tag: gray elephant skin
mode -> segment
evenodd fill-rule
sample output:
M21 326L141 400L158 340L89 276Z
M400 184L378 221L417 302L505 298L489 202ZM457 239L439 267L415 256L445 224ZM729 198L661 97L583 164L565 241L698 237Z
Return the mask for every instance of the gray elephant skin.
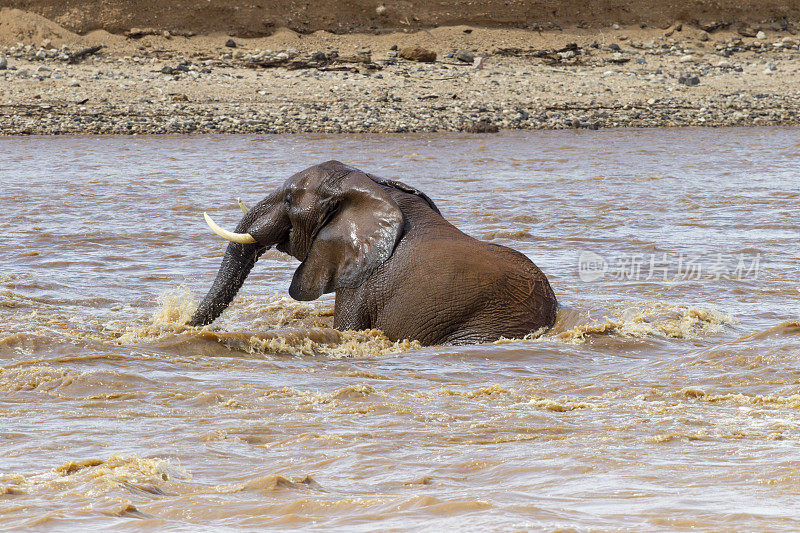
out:
M295 300L310 301L335 291L334 327L340 330L381 329L391 340L412 339L424 344L467 344L519 337L555 323L557 302L546 276L525 255L504 246L483 242L468 236L446 221L432 200L423 193L400 182L382 179L333 160L309 168L289 178L281 187L245 213L233 234L217 227L220 234L231 240L215 281L188 324L195 326L207 325L216 319L232 300L261 254L272 246L300 261L288 292Z

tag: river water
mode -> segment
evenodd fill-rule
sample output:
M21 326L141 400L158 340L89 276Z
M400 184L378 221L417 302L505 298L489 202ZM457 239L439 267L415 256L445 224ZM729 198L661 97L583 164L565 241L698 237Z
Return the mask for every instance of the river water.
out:
M112 529L120 531L343 528L351 531L424 529L499 530L575 528L579 530L796 530L800 528L800 313L798 273L800 133L797 129L685 129L521 132L490 135L94 137L0 138L0 529ZM288 299L287 288L297 262L272 250L262 257L231 308L209 329L182 326L215 276L225 245L204 226L203 210L230 229L240 217L235 198L252 205L294 172L331 158L418 187L434 199L447 219L471 235L521 250L548 275L561 305L555 328L540 337L467 347L421 347L413 342L391 342L376 331L338 333L332 329L332 299L302 304Z

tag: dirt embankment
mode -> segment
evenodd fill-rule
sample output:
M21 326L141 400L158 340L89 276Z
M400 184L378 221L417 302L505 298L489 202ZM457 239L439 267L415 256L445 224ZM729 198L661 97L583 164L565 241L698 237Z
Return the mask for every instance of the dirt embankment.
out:
M372 31L394 31L457 25L538 29L551 29L561 26L598 27L614 23L662 26L678 21L706 25L710 23L764 25L764 29L784 29L800 21L800 0L680 0L650 0L639 2L615 0L445 0L434 2L414 2L403 0L360 0L289 2L278 0L177 0L163 1L143 0L0 0L0 7L12 7L40 14L69 30L80 34L99 29L121 34L133 27L146 27L175 32L211 33L222 32L241 37L265 36L284 26L301 33L325 30L337 33Z

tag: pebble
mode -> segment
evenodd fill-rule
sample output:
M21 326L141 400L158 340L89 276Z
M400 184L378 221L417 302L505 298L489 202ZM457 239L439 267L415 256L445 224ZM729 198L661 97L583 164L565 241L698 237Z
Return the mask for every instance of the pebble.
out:
M683 40L634 42L615 52L638 65L657 64L651 68L602 70L603 58L592 64L541 68L519 60L491 56L484 70L454 69L445 65L422 65L376 59L383 69L368 78L368 71L323 72L318 70L246 69L234 62L221 64L218 56L188 60L175 53L136 53L120 58L93 58L89 66L66 65L69 49L45 50L28 45L0 48L0 56L20 60L20 71L0 74L0 80L30 79L13 85L12 98L42 93L37 105L10 104L0 109L0 134L39 133L115 133L119 134L164 133L414 132L513 129L683 126L698 125L800 125L800 91L755 92L736 83L723 94L698 90L675 91L665 71L688 55ZM703 63L701 72L682 73L678 82L688 88L699 84L703 75L715 80L749 65L747 76L762 75L752 69L758 64L773 76L788 76L796 70L796 42L777 37L759 50L758 57L749 52L753 45L740 39L721 41L703 51L709 59L718 50L750 54L725 61ZM543 76L542 84L563 83L564 91L575 91L558 109L545 109L547 103L536 94L529 100L524 84ZM237 49L232 54L244 58L295 57L297 50L252 51ZM50 85L83 87L80 93L55 106ZM632 85L644 80L655 82L635 97L625 94ZM302 57L320 60L337 55L332 51L302 51ZM234 98L205 90L197 83L229 87ZM249 89L252 99L242 92L253 79L263 76L264 83ZM577 89L567 83L574 74L584 77ZM120 96L119 87L131 87L131 97ZM279 89L269 80L286 80L285 88ZM193 81L201 72L211 74L199 82ZM589 57L600 48L585 47ZM614 75L596 86L593 80ZM462 81L473 84L465 91ZM147 93L146 85L158 92ZM474 65L483 60L473 56ZM307 95L301 87L312 88Z
M766 34L762 31L758 31L755 37L757 39L762 41L766 39Z
M5 55L0 54L0 70L4 70L7 69L8 66L7 59L5 56Z
M235 48L237 47L237 43L232 39L228 39L225 43L225 46L231 48Z
M429 63L435 62L437 56L436 52L417 46L414 47L404 48L400 51L399 55L401 58L413 61Z
M470 133L496 133L499 131L499 127L495 124L488 120L481 120L464 127L464 131Z
M461 49L456 54L456 59L464 63L473 64L475 57L473 53L469 50Z

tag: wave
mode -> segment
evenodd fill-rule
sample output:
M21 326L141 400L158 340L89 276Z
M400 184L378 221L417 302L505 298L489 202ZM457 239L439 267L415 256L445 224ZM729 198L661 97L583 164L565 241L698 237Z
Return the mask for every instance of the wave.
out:
M274 292L263 295L239 296L214 324L202 327L186 326L197 307L194 295L186 286L178 286L159 295L155 310L149 315L133 319L84 316L69 316L47 309L24 311L23 331L0 331L0 356L5 352L21 353L28 356L45 351L51 356L65 344L67 352L76 345L107 351L102 345L143 346L171 353L212 355L235 352L251 355L291 356L318 356L334 358L384 356L415 350L422 346L416 341L391 341L381 330L340 331L333 328L333 307L328 302L318 303L299 302ZM556 324L549 330L534 331L520 339L499 339L496 344L536 340L575 344L582 344L598 338L636 338L691 339L717 334L726 326L737 323L734 317L721 311L660 302L622 303L587 311L565 308L559 309ZM763 335L789 334L800 329L797 322L788 322ZM592 318L602 312L603 319Z
M636 338L653 337L669 339L692 339L712 335L720 332L725 326L738 323L734 316L719 311L703 308L697 308L660 302L617 304L611 308L602 320L594 319L585 312L561 308L558 313L556 324L541 338L565 343L582 344L596 337L612 335L625 338Z
M247 491L268 492L286 490L325 491L311 476L293 477L279 474L259 475L240 483L218 485L214 486L194 483L191 474L173 460L156 457L141 457L137 455L115 454L105 459L95 458L70 461L44 472L27 475L15 473L0 474L0 495L51 494L68 494L79 499L91 501L91 505L104 514L120 516L140 512L125 498L132 495L157 496L167 496L183 494L230 494ZM97 509L98 503L105 508Z
M77 461L70 461L44 472L30 475L14 474L0 474L0 494L4 491L22 494L39 491L52 492L62 492L67 487L84 487L86 496L99 497L119 488L154 494L165 493L168 489L166 483L190 480L192 476L178 465L174 464L169 460L158 458L145 458L134 455L115 454L106 459L93 458Z
M176 333L185 335L176 344L195 344L198 340L215 342L231 350L250 354L304 356L323 356L331 358L358 357L395 354L420 348L419 342L406 340L392 341L380 330L340 331L332 327L333 308L296 301L273 292L266 297L240 297L235 300L230 313L219 325L193 327L185 325L196 309L195 297L187 287L180 287L163 294L159 299L159 306L147 325L127 328L118 335L117 342L121 344L133 344L176 339ZM235 326L243 322L258 330L242 331Z
M708 393L702 390L693 388L687 388L663 395L665 398L674 399L686 399L700 402L715 403L720 403L741 406L763 406L776 407L788 409L795 409L800 408L800 394L778 395L761 394L729 393L720 394ZM652 393L650 393L648 399L652 399Z
M778 338L800 334L800 321L793 320L795 321L786 321L762 331L756 332L742 337L733 342L739 343L757 340L771 339Z
M227 494L245 491L271 492L282 490L323 490L319 484L308 475L301 477L288 477L283 475L274 474L270 475L256 477L243 483L228 485L219 485L215 487L214 491L221 494Z
M493 401L505 402L509 404L523 405L527 407L549 411L564 412L580 409L587 409L594 408L593 404L587 402L582 398L569 398L565 397L555 398L550 398L517 390L513 388L508 389L496 385L492 385L474 390L461 391L445 388L438 394L444 396L460 396L470 400Z
M485 232L482 236L484 240L491 241L497 239L507 239L517 241L526 241L535 240L535 238L528 230L499 230L497 231L493 231Z

